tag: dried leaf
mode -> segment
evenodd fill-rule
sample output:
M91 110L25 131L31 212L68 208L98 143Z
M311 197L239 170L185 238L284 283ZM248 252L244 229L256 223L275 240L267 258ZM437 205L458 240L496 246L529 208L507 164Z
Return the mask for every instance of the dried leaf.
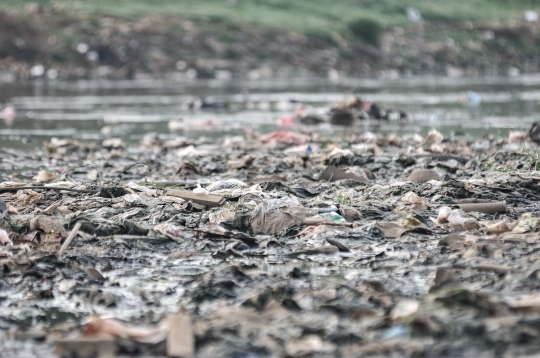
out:
M408 231L412 231L414 230L419 231L430 232L430 229L423 224L422 222L415 218L411 216L407 216L406 218L402 218L399 223Z
M227 165L228 169L232 170L250 167L255 159L255 157L248 155L243 158L235 160L228 160Z
M524 233L528 232L533 231L535 230L538 223L538 219L532 217L530 213L524 213L518 222L516 226L512 231L515 233Z
M53 246L60 245L62 239L62 235L58 233L40 233L40 239L41 245L46 246Z
M60 235L65 238L67 235L67 233L62 225L56 220L50 217L44 216L38 216L30 220L29 225L30 230L32 231L36 230L40 230L45 233L55 233Z
M408 231L408 229L404 228L400 223L396 222L376 222L375 227L381 231L385 237L390 238L397 238L401 237L402 234Z
M343 205L340 205L339 209L339 213L346 219L346 221L350 222L361 219L362 217L361 213L356 209L355 208Z
M105 280L105 278L97 269L90 267L91 268L87 268L87 274L90 279L97 280Z
M508 219L504 219L491 225L486 225L486 229L493 234L497 234L496 235L511 231L511 229L509 226Z
M403 196L402 200L408 204L411 204L412 208L416 210L422 211L427 209L429 205L428 199L422 198L415 193L413 192L408 192Z
M436 181L440 180L440 177L438 173L433 170L429 169L419 169L417 170L416 170L408 176L407 180L413 182L418 183L427 182L432 180L436 180Z
M56 175L44 170L42 170L38 172L38 173L33 179L39 182L43 183L47 183L52 181L58 178L58 175Z
M17 193L17 198L16 202L18 203L29 204L35 204L39 202L43 199L43 195L33 190L29 189L25 189L23 190L19 190Z
M368 179L366 177L357 175L353 173L349 173L340 168L334 167L327 167L320 175L318 179L319 181L323 181L332 182L343 180L350 180L357 181L363 183L368 183Z

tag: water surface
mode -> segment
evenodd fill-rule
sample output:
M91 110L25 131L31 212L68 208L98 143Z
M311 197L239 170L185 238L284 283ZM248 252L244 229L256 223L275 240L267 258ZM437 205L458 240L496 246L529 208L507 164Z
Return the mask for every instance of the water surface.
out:
M127 140L129 144L136 144L147 132L156 132L165 137L186 136L202 136L213 137L225 134L239 134L248 126L257 131L266 132L277 128L276 118L292 111L296 105L295 101L318 107L327 106L355 93L365 99L382 103L387 107L408 111L410 117L406 123L364 123L354 131L413 132L423 133L434 126L447 135L463 135L474 137L490 134L505 136L511 128L526 129L536 120L540 95L540 74L507 78L414 78L390 80L356 79L329 80L309 78L248 81L232 81L169 79L119 81L93 80L70 82L39 82L26 84L0 83L0 104L14 107L19 115L11 127L0 121L0 138L3 147L32 149L41 146L43 141L53 137L68 137L86 141L118 136ZM194 110L187 109L185 104L201 96L231 105L228 109ZM472 106L467 103L467 92L477 92L483 100L479 106ZM316 130L329 132L341 129L323 126Z

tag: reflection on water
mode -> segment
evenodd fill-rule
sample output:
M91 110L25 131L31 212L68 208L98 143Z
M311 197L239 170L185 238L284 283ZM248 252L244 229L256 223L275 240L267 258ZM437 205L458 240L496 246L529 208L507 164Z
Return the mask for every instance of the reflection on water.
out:
M40 147L43 141L51 137L72 137L82 140L94 140L108 136L121 136L131 144L137 143L146 132L157 132L166 137L185 136L200 136L215 137L224 133L233 134L241 133L248 126L259 131L269 131L276 128L276 118L291 111L297 101L316 106L326 106L353 93L365 99L382 103L409 112L408 123L364 123L353 131L414 132L425 132L428 128L437 127L444 133L476 137L488 133L505 136L510 128L526 128L535 121L540 93L540 75L523 77L501 78L417 78L393 80L363 80L347 79L336 81L313 79L258 81L178 81L174 80L90 81L24 84L0 84L0 106L13 106L19 115L10 128L0 121L0 139L3 147L28 148ZM227 106L206 110L192 110L185 105L202 95ZM476 91L483 101L477 108L468 106L466 100L468 91ZM321 126L318 131L331 132L343 129Z

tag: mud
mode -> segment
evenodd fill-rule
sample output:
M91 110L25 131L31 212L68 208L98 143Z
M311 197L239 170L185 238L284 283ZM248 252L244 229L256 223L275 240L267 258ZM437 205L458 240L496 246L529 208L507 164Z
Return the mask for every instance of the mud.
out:
M519 141L490 137L472 140L446 138L434 130L424 137L365 133L326 137L306 127L299 133L284 131L266 135L247 130L244 135L219 139L160 138L152 134L135 146L127 146L120 138L104 143L85 144L74 140L51 140L34 152L2 149L0 160L0 208L6 217L0 220L0 305L0 338L4 356L75 357L137 356L258 357L456 356L513 357L534 354L539 348L540 300L538 294L539 205L538 146L522 134Z

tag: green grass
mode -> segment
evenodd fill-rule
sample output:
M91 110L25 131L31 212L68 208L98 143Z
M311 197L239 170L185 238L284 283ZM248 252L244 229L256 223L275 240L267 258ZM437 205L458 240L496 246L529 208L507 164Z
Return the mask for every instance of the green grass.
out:
M394 26L405 25L409 23L405 15L407 6L415 7L420 10L426 20L435 22L444 21L454 22L498 19L504 21L512 19L523 19L523 10L540 7L540 0L366 0L176 0L85 0L76 2L68 0L1 0L0 8L22 9L28 3L58 4L69 11L78 12L106 14L123 17L158 14L178 16L189 19L212 18L240 25L246 24L269 29L280 29L307 33L311 32L352 35L348 27L349 22L362 18L372 19L385 26Z
M362 39L366 42L373 45L378 46L380 42L381 36L383 31L383 27L380 21L373 19L362 17L352 20L348 23L348 27L352 34L357 37Z
M524 165L523 169L536 171L540 170L540 153L529 149L523 146L522 150L522 154L524 157ZM489 170L501 172L513 172L517 170L515 167L507 165L499 165L495 162L490 162L486 164Z
M524 146L523 149L523 153L526 157L526 161L529 166L530 170L534 170L536 171L540 170L540 154L539 152L535 152L528 149Z
M340 191L336 193L336 201L342 205L346 205L350 200L350 193L346 191Z
M489 169L494 171L506 173L507 172L513 172L517 170L514 167L510 166L498 166L494 164L496 163L489 163L487 164Z
M137 185L144 186L152 188L161 190L166 189L166 186L160 183L152 182L153 181L148 181L144 180L146 181L140 181L136 183Z

